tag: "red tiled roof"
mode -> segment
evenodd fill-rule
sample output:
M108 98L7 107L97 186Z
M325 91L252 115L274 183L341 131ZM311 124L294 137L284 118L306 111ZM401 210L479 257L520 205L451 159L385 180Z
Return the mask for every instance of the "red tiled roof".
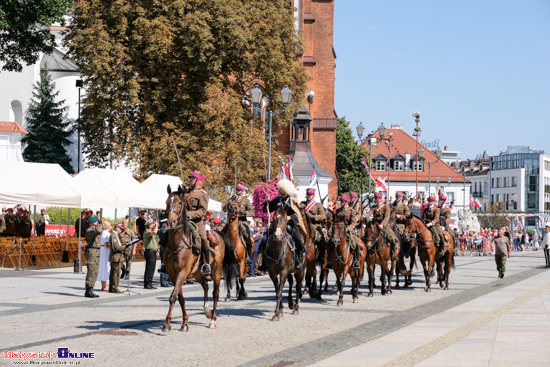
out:
M7 133L17 133L28 134L28 132L24 129L16 122L10 122L0 121L0 132Z
M375 178L379 176L383 177L388 176L387 181L409 181L416 182L417 176L419 182L428 182L430 177L429 173L428 162L432 162L431 167L431 181L434 182L439 175L441 183L446 183L450 175L452 183L464 182L464 177L442 160L437 158L435 154L420 143L417 144L416 139L401 129L391 129L387 128L385 135L386 140L390 133L392 133L392 140L389 149L385 143L380 142L380 137L377 130L372 136L377 138L377 146L372 148L372 158L380 154L386 157L392 157L397 154L405 155L408 150L411 157L416 156L417 152L417 147L424 149L424 160L425 170L417 173L414 171L376 171L373 166L372 173ZM370 148L366 141L363 145L368 152ZM471 182L467 178L465 182Z

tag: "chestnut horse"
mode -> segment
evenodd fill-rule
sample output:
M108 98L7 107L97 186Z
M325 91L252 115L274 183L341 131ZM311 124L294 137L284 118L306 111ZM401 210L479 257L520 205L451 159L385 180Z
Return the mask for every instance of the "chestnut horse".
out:
M168 217L168 241L164 253L164 262L170 281L175 285L169 298L170 304L168 313L162 330L167 331L171 330L170 322L172 318L172 311L177 298L181 306L183 315L183 321L180 331L188 331L188 316L186 310L182 287L189 274L193 274L196 280L202 285L204 292L204 302L203 307L205 311L206 317L210 319L209 328L216 328L217 315L216 315L221 277L223 271L227 288L231 289L231 280L235 270L233 255L233 246L230 239L217 231L209 231L208 235L211 245L212 256L210 257L211 275L213 282L213 311L210 310L208 302L208 283L204 278L200 269L199 255L193 248L193 239L190 232L190 228L187 218L187 211L185 203L187 198L185 191L180 185L177 191L172 192L169 184L167 190L169 195L166 201Z
M331 241L334 246L330 252L330 258L331 264L337 279L337 290L339 297L337 304L337 306L343 306L343 290L346 278L349 272L352 282L351 292L354 304L358 302L358 290L363 274L365 260L367 253L366 247L360 239L356 238L357 246L360 246L361 252L361 258L359 259L360 267L358 271L353 270L351 266L353 257L350 244L348 242L346 234L346 226L344 222L340 221L333 224L333 231Z
M411 215L407 220L405 230L406 237L411 232L415 241L417 250L424 272L426 285L424 289L426 292L431 291L431 278L434 273L433 268L436 251L436 249L431 232L421 219L413 215Z
M455 267L454 258L454 238L447 232L449 231L444 231L445 236L447 241L449 245L444 247L444 255L442 256L436 254L435 259L437 269L438 279L439 284L441 288L444 288L444 290L448 290L449 280L449 276L451 269ZM444 269L442 268L444 264Z
M392 294L390 281L391 277L390 267L388 267L388 262L392 263L390 246L386 242L379 226L371 221L367 221L366 224L365 234L363 240L367 247L367 269L369 277L369 290L368 297L373 297L374 281L375 283L374 276L375 265L378 264L381 268L381 274L380 278L381 284L381 295Z
M283 207L279 206L274 213L272 222L269 229L267 243L263 255L265 263L276 292L276 306L274 315L271 321L278 321L283 315L282 292L287 279L289 283L288 305L294 315L299 315L299 304L302 292L302 284L304 276L304 270L295 270L294 258L291 246L291 235L287 233L287 214ZM292 299L293 277L293 273L296 280L296 301ZM309 239L305 238L304 243L308 243ZM303 267L307 267L306 262ZM305 260L307 258L304 253Z
M238 203L231 203L228 212L227 236L231 239L234 249L234 259L237 266L235 276L239 278L236 283L237 293L237 300L246 299L248 295L244 287L249 267L246 264L247 253L245 245L239 231L239 207ZM231 297L230 289L228 289L227 295L225 301L229 301Z

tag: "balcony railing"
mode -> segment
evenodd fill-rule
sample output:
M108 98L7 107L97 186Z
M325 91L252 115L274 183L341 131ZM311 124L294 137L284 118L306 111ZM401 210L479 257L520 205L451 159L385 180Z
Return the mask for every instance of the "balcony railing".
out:
M478 198L483 198L483 193L481 192L473 192L472 195L473 197Z

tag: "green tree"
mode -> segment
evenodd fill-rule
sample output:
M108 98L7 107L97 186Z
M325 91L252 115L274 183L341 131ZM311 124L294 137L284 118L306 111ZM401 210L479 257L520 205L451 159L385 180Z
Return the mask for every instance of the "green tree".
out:
M372 184L369 179L368 175L362 163L362 156L368 163L370 158L368 153L364 147L358 144L353 136L352 130L349 126L350 123L343 116L337 120L336 149L336 167L338 175L338 193L344 193L352 191L357 192L361 192L361 183L363 183L363 192L368 192L368 184Z
M250 104L242 97L258 82L270 100L269 109L281 109L279 92L287 84L295 97L286 114L280 115L273 119L274 136L291 123L293 114L302 104L308 78L304 68L297 60L303 46L294 26L293 9L289 0L186 0L153 2L146 0L93 1L75 0L72 10L71 27L66 39L71 57L79 63L87 91L79 127L85 139L83 146L89 165L102 166L109 154L135 168L135 176L143 178L153 173L180 175L171 137L175 139L186 174L195 169L201 170L207 178L207 185L219 188L232 183L235 158L238 166L238 178L251 187L265 177L267 147L263 121L253 121Z
M22 68L22 61L28 65L35 63L39 57L40 53L51 53L55 45L55 37L50 31L49 27L56 22L64 24L64 17L71 0L2 0L0 4L0 62L4 63L1 70L21 72Z
M60 224L64 225L67 224L68 214L68 208L64 207L46 207L46 211L50 218L52 224ZM72 208L70 211L70 220L68 224L73 225L79 217L80 210L77 208Z
M63 119L64 111L68 108L63 106L65 101L64 100L56 102L55 100L59 94L59 91L55 91L55 85L52 81L47 69L42 69L40 73L41 80L34 86L33 97L31 101L27 117L28 129L28 134L21 141L27 145L23 153L24 160L29 162L52 163L58 163L69 173L74 173L70 159L65 148L72 143L68 138L72 135L71 123Z
M510 224L506 216L503 215L505 211L501 210L489 210L486 214L493 214L489 216L479 216L478 219L481 227L484 228L498 229L504 226L509 227Z

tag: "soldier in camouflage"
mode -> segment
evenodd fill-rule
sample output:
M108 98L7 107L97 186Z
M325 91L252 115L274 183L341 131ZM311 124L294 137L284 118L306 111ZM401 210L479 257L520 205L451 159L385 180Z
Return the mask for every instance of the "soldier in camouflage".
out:
M121 270L122 265L125 260L124 255L125 246L122 243L119 237L123 230L123 224L115 225L115 229L113 233L111 233L109 244L110 244L110 249L109 260L111 263L110 275L109 280L109 293L122 293L118 288L120 280L120 276Z
M85 297L94 298L100 297L96 294L93 291L99 270L100 253L101 243L100 237L102 229L99 225L97 216L94 216L88 219L89 227L85 233L85 237L87 244L85 253L87 266L86 283L86 288Z

